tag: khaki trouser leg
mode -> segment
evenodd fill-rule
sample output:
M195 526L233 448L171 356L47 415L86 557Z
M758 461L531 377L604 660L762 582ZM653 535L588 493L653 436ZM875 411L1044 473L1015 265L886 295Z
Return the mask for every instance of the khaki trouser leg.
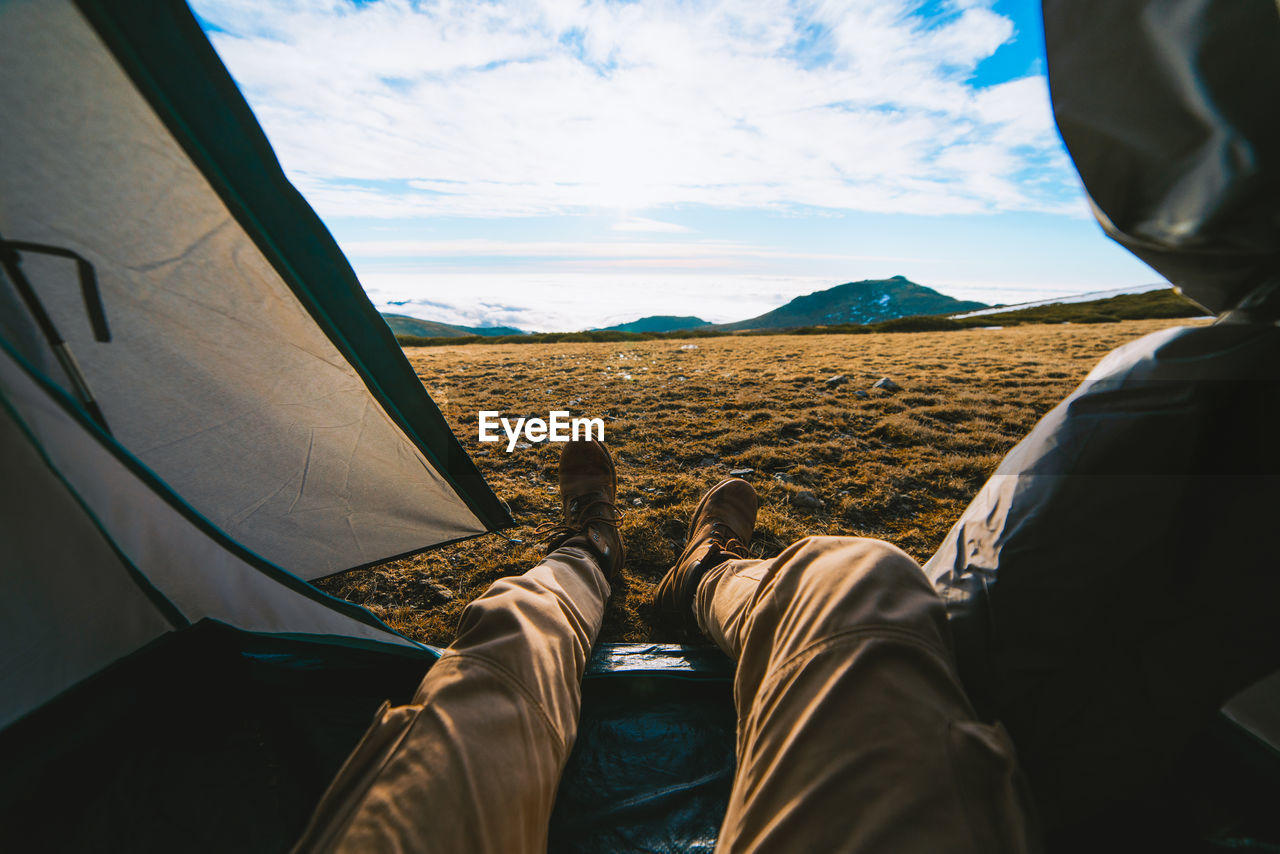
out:
M709 572L698 588L694 609L705 632L738 663L734 686L738 718L738 768L716 851L837 852L997 852L1039 850L1032 812L1012 747L1002 728L978 723L955 673L943 604L911 557L886 543L867 539L816 537L797 542L774 560L727 562Z
M540 852L546 849L548 824L559 779L575 738L581 702L581 682L592 643L598 634L609 587L594 560L579 548L561 548L523 576L501 579L463 611L458 637L427 674L409 706L385 708L324 796L297 850L469 852Z

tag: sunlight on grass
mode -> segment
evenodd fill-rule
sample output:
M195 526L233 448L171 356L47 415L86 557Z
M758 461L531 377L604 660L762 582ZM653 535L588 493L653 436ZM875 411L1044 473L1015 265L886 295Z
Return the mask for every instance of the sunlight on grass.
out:
M1146 320L1084 325L1039 325L993 330L857 335L757 336L700 339L698 349L681 349L681 341L463 345L405 350L415 369L498 496L508 502L517 523L507 531L324 581L325 590L369 607L393 627L423 642L448 645L463 606L499 577L524 572L542 557L532 530L559 511L555 477L560 445L542 444L506 454L504 446L477 442L477 411L492 408L514 416L545 416L550 408L568 408L576 415L606 417L606 438L618 464L626 565L605 617L602 641L643 641L648 635L643 603L682 547L689 515L703 492L736 468L749 468L762 505L752 554L769 557L807 534L847 534L886 538L923 563L1005 453L1111 349L1140 335L1188 321ZM897 394L871 388L886 375L903 387ZM823 506L805 507L795 497L810 491ZM850 381L830 388L824 380L842 374Z

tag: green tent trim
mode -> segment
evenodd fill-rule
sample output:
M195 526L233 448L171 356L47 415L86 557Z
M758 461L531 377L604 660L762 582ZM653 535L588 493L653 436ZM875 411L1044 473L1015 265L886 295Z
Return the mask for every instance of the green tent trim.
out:
M260 125L185 3L115 2L76 0L76 4L109 48L118 63L245 230L333 344L347 358L375 398L488 529L512 525L510 513L484 481L402 353L392 333L367 298L351 266L318 216L285 176Z
M329 594L250 550L226 534L176 493L148 467L122 446L88 415L85 409L63 389L38 371L0 337L0 347L55 403L153 492L223 548L273 580L297 593L368 626L402 638L418 647L422 645L387 626L366 608ZM0 400L49 467L98 527L103 530L97 518L58 469L51 464L42 444L1 394ZM176 607L153 586L121 552L104 530L107 541L131 570L135 580L155 603L173 623ZM191 624L182 614L176 613L182 627ZM384 648L396 648L389 642Z

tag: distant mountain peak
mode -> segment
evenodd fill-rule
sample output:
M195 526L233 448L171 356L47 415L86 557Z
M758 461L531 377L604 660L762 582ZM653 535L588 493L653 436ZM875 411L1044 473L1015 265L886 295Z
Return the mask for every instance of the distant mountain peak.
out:
M380 313L384 320L397 336L403 335L423 337L462 337L476 335L491 337L496 336L525 334L523 330L511 327L494 326L478 327L469 327L442 323L405 315L390 313Z
M849 282L795 298L779 308L756 317L717 327L726 330L776 329L847 324L861 325L902 317L962 312L987 307L982 303L958 300L913 282L900 274L890 278Z
M643 333L648 332L667 332L694 329L711 325L708 321L692 316L651 315L626 323L605 327L602 331L615 331Z

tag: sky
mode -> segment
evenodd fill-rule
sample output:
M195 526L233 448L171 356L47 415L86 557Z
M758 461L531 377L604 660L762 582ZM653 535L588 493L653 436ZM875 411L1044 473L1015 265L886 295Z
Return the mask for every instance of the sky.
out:
M749 318L804 294L845 282L901 275L957 298L1007 304L1160 281L1159 276L1102 235L1053 123L1047 92L1038 1L1032 0L745 0L736 3L695 0L438 0L192 0L198 18L259 119L287 174L328 225L378 309L471 326L507 325L533 331L594 328L653 314L695 315L717 323Z

